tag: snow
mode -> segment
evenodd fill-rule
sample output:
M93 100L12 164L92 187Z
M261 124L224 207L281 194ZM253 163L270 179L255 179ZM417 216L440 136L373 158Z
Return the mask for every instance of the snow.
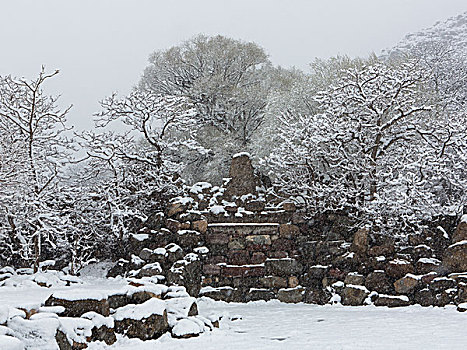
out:
M147 234L132 234L132 237L138 241L143 241L148 239L149 237L149 235Z
M84 314L80 317L87 319L91 321L95 327L99 328L103 326L105 326L109 328L113 328L114 326L114 319L111 317L106 317L99 314L91 311Z
M463 245L467 245L467 240L463 240L458 242L454 244L453 244L448 247L449 248L455 247Z
M68 290L66 291L62 291L54 292L52 295L54 298L59 299L71 301L82 300L102 300L106 299L106 295L98 291L80 290Z
M405 302L409 302L409 298L407 296L403 295L392 295L380 294L379 296L383 298L394 299L401 300Z
M235 154L231 157L234 158L240 157L244 156L247 156L248 158L252 158L251 157L250 153L246 152L240 152Z
M109 350L156 350L160 349L195 350L199 349L210 350L266 349L271 350L294 349L317 349L324 350L347 349L368 349L381 350L402 349L406 350L433 349L441 350L462 349L467 347L465 332L467 325L467 316L452 307L444 308L412 306L400 308L390 308L370 306L348 307L337 304L323 306L303 304L284 304L277 301L263 302L251 302L246 304L215 302L208 298L201 298L198 305L201 315L222 315L220 328L189 339L176 339L167 334L156 340L146 341L135 339L120 338ZM88 350L104 350L98 344L91 344ZM239 319L232 321L230 315L242 315Z
M225 213L225 210L223 206L219 205L215 205L211 207L209 211L213 214L216 215L218 215L222 213Z
M11 350L24 350L24 343L22 343L19 339L4 335L0 335L0 349Z
M460 222L463 223L467 223L467 214L465 214L461 217Z
M438 265L442 262L441 261L435 258L421 258L417 261L421 263L430 264Z
M181 337L187 335L193 335L201 333L204 329L201 329L200 325L191 318L187 318L179 321L175 325L172 330L172 334L176 336Z
M207 226L209 227L222 227L233 226L237 227L250 226L264 226L268 227L269 226L273 227L277 227L280 225L277 223L212 223Z
M118 321L126 319L142 320L151 316L152 315L162 315L166 309L165 302L156 298L152 298L142 304L134 305L136 304L130 304L123 307L117 309L115 313L112 317Z

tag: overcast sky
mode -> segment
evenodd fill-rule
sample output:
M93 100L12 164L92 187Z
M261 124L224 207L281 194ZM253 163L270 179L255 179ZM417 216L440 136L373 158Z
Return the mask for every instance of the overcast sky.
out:
M61 74L46 86L49 93L62 93L61 104L75 104L69 119L79 129L92 127L91 114L99 109L98 101L112 92L126 93L137 83L151 52L175 45L198 34L220 34L247 41L254 41L266 49L273 63L287 67L294 66L304 69L314 57L327 57L339 54L362 56L393 46L406 34L430 26L436 22L467 11L467 0L235 0L231 1L215 0L0 0L0 75L9 74L33 78L43 63L49 70L60 69Z

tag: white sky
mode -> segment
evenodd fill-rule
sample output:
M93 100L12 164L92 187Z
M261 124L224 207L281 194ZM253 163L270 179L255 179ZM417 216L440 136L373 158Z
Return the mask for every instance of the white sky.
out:
M35 76L43 63L49 70L60 69L62 73L47 85L47 92L62 94L61 104L74 104L69 120L79 129L91 128L91 114L99 109L98 101L114 91L126 93L137 83L151 52L173 46L200 33L211 35L220 34L239 39L256 42L265 48L274 63L285 67L296 66L305 70L314 57L327 57L339 54L362 56L393 46L408 33L430 26L436 22L467 11L467 0L269 0L88 0L0 0L0 75L10 74L30 78Z

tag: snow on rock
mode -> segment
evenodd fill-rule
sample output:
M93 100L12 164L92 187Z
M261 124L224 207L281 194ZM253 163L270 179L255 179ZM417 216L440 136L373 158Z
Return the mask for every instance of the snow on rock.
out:
M103 326L107 327L108 328L113 328L114 326L114 319L111 317L106 317L95 312L88 312L80 316L83 318L91 321L95 327L99 328Z
M0 335L0 349L9 350L24 350L25 348L25 344L20 340L11 336L4 335Z
M147 301L141 304L130 304L126 306L117 309L112 316L116 321L120 321L126 319L141 320L149 317L152 315L163 315L166 310L166 306L165 302L157 298L152 298Z
M4 305L0 305L0 325L5 324L6 324L7 321L9 317L9 310L8 306Z
M182 319L176 323L171 332L173 337L180 338L188 338L197 336L204 331L204 324L202 325L200 321L193 317Z
M211 188L212 186L210 183L206 182L197 182L199 183L195 183L190 189L190 192L196 194L202 193L205 190L207 190Z
M217 215L221 214L225 214L226 212L224 207L220 205L213 205L209 210L212 214Z
M98 301L103 300L107 297L102 292L94 290L81 290L67 290L54 292L51 297L58 299L70 301L87 300L96 300Z
M32 320L24 319L20 317L13 317L8 323L8 327L12 329L15 333L17 338L23 342L27 349L50 349L50 344L54 344L55 335L60 324L59 319L55 318L48 318Z

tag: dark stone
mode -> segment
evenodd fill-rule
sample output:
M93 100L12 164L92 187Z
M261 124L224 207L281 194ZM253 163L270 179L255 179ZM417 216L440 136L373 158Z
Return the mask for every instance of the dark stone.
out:
M283 276L299 275L302 273L303 267L297 260L289 258L284 259L270 259L266 260L265 265L266 274L270 275Z

